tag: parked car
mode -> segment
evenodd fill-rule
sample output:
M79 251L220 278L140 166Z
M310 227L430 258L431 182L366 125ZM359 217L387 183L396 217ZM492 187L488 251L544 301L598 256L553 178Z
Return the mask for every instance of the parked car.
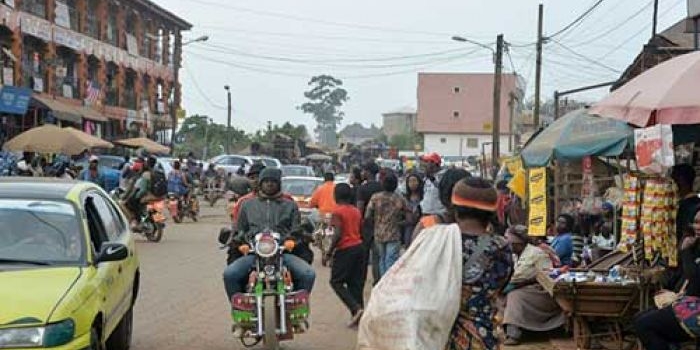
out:
M262 162L267 167L274 167L281 168L282 164L278 159L269 157L259 156L226 155L220 155L213 158L206 164L214 163L218 167L224 169L227 175L234 174L242 167L246 169L256 162Z
M312 167L308 166L298 165L284 165L281 167L282 175L285 177L292 176L311 177L315 177L315 173Z
M42 178L1 178L0 183L0 221L5 229L0 231L0 349L24 348L65 350L72 349L127 349L131 342L133 319L133 307L139 292L139 262L133 236L123 213L104 191L92 183Z
M313 177L307 177L291 176L282 178L282 191L291 195L299 207L302 216L306 216L310 214L312 210L310 207L311 196L318 186L323 185L323 178Z

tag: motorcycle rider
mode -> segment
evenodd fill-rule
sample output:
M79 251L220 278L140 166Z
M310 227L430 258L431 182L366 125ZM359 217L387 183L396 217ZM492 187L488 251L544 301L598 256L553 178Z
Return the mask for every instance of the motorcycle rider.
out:
M131 226L133 230L139 230L139 217L148 202L158 198L150 192L153 173L153 169L157 163L156 158L149 155L147 159L142 165L140 170L133 169L139 172L131 188L125 193L124 198L125 206L130 210L132 215Z
M252 250L248 243L252 241L255 235L262 232L270 231L279 233L282 237L283 245L288 252L295 248L300 230L300 215L298 207L295 202L286 198L281 191L281 171L277 169L264 169L259 176L259 190L256 197L249 199L242 203L238 217L237 224L238 232L234 240L241 243L238 249L242 256L226 267L223 275L228 300L237 293L243 292L250 273L256 261L256 256L247 254ZM311 293L315 279L315 273L312 267L299 257L286 253L283 257L285 266L290 270L296 289L303 289ZM241 328L235 326L234 336L240 337L242 332Z
M188 200L187 196L189 191L190 183L188 179L187 172L186 170L182 170L182 164L178 161L173 161L173 169L168 175L168 192L173 193L177 196L181 198L185 204Z

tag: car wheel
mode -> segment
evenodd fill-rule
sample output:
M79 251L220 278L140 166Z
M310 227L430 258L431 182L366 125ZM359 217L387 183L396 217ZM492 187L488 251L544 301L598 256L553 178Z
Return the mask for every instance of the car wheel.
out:
M91 329L90 334L90 344L88 349L91 350L104 350L104 348L101 343L100 340L99 332L97 328L93 326Z
M124 316L116 328L107 341L107 349L112 350L128 350L131 345L133 326L133 307L131 307Z

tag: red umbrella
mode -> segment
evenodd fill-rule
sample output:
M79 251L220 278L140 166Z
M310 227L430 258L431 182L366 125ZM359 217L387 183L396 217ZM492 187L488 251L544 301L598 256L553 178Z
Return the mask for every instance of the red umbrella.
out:
M590 112L605 117L621 120L640 127L656 124L695 124L700 123L700 52L694 52L677 57L662 63L636 77L597 103L591 108Z

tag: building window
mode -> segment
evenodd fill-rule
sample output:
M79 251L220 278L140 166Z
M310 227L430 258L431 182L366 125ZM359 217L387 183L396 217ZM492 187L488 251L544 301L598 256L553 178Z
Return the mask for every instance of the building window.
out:
M119 102L118 93L117 79L117 75L120 74L118 66L111 62L107 64L107 81L105 89L106 90L105 99L105 104L111 106L118 106Z
M135 71L128 69L126 72L125 79L124 102L123 107L128 109L137 110L137 105L135 88L136 80L137 76Z
M22 70L24 83L23 86L30 88L38 92L45 92L45 66L44 53L46 50L46 44L41 40L28 36L24 36L24 48L22 54Z
M455 94L460 93L460 87L454 87L453 90Z
M98 10L98 0L89 0L87 6L88 10L87 17L86 34L96 39L100 39L99 34Z
M447 138L440 138L440 143L441 143L445 144L447 140L445 139Z
M45 0L22 0L22 9L26 12L30 13L34 15L42 18L46 18L46 4Z
M467 138L467 148L478 148L479 146L478 139L476 138Z
M106 41L114 46L118 46L118 35L119 37L117 22L117 15L118 9L114 6L109 6L109 13L108 17L107 26Z
M62 96L68 98L78 98L78 80L76 66L76 57L73 51L64 47L58 47L57 52L56 67L54 71L55 75L54 93L59 96Z
M461 114L457 111L453 111L453 116L454 118L458 118L460 115Z

